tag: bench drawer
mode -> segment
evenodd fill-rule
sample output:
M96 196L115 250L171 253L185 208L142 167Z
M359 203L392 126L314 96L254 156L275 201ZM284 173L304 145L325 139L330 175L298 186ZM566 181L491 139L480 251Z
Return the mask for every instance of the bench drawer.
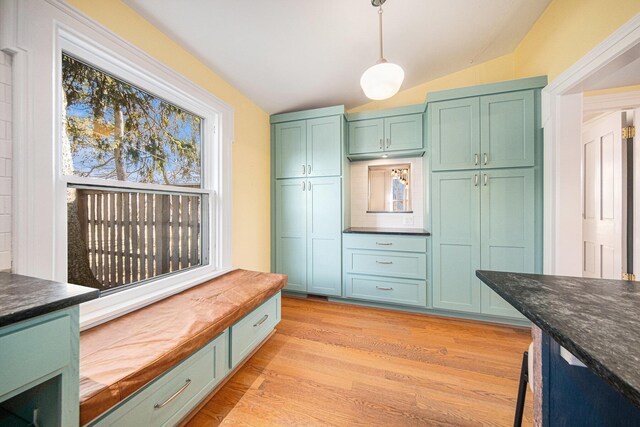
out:
M345 233L343 236L343 248L348 249L389 250L393 251L410 252L426 252L426 237L422 236L403 236L383 234L359 234Z
M174 425L185 416L223 379L227 372L227 363L228 335L226 331L211 342L155 381L119 405L112 411L95 422L93 426L151 426Z
M280 319L280 292L279 292L236 323L231 326L231 337L230 341L231 349L230 368L233 369L240 362L250 354L252 350L270 334Z
M427 283L423 280L410 280L379 277L363 276L348 273L345 277L345 284L347 297L360 299L369 301L425 307L427 306Z
M378 275L426 280L426 254L422 253L415 253L384 251L375 251L347 250L345 253L345 272L352 273L372 275Z

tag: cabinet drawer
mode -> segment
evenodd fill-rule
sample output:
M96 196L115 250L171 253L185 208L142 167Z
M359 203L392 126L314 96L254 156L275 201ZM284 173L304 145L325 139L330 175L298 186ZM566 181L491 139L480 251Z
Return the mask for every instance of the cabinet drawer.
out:
M4 367L0 371L0 396L64 367L70 363L71 339L71 328L70 317L67 315L46 321L21 328L6 328L4 333L0 329L0 366ZM5 367L15 367L9 370Z
M249 354L261 342L270 334L280 319L280 294L279 292L236 323L231 326L231 349L230 368L232 369Z
M423 236L400 236L384 234L360 234L346 233L343 235L344 249L359 249L380 250L410 252L426 252L426 238Z
M228 333L226 331L211 342L154 382L124 402L111 412L92 425L96 426L115 426L174 425L204 398L227 373L226 361Z
M412 280L376 277L347 274L345 277L346 297L378 302L426 307L427 295L427 289L426 282L422 280Z
M355 273L373 275L379 275L418 279L426 279L426 255L423 253L416 253L385 251L346 250L345 253L345 271L349 273Z

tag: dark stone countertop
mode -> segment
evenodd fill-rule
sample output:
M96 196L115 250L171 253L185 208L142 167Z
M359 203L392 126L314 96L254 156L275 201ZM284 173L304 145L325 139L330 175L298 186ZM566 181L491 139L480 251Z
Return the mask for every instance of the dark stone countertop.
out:
M478 270L476 276L556 341L577 357L593 371L640 408L640 282L546 275L510 273Z
M366 227L352 227L344 230L343 233L364 234L382 234L405 235L429 236L432 234L423 229L419 228L388 228Z
M100 295L97 289L81 286L8 273L0 273L0 327L5 326L85 302L96 298Z

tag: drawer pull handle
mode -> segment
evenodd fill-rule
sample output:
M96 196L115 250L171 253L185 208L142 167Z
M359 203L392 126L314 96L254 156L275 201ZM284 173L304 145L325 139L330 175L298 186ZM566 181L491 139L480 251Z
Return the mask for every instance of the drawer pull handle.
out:
M394 263L391 261L380 261L376 260L376 263L378 264L389 265Z
M268 319L269 315L267 314L265 314L258 322L253 325L255 327L257 327L261 325Z
M162 408L177 398L180 394L184 392L191 383L191 379L187 379L184 385L177 391L165 401L161 404L157 403L154 405L154 409L160 409Z
M384 291L391 291L394 289L391 287L384 287L376 286L376 289Z
M389 246L393 245L393 243L381 242L376 242L376 245L383 246Z

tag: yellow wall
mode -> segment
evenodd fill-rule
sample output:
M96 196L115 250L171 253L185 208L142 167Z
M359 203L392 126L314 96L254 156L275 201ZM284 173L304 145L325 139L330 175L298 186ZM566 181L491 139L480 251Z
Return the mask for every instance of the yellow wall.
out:
M270 152L269 145L270 137L269 118L268 114L206 66L130 8L119 0L102 1L88 0L69 0L70 4L195 83L212 93L235 110L235 141L233 147L233 263L234 267L266 271L270 270Z
M520 77L547 75L551 81L582 57L640 11L640 0L554 0L524 38L514 52L516 59L516 73Z
M375 101L350 109L349 112L383 109L424 102L426 95L429 91L448 89L519 78L547 75L550 82L601 42L640 11L640 0L554 0L547 8L512 53L498 58L402 91L390 99L382 101Z

